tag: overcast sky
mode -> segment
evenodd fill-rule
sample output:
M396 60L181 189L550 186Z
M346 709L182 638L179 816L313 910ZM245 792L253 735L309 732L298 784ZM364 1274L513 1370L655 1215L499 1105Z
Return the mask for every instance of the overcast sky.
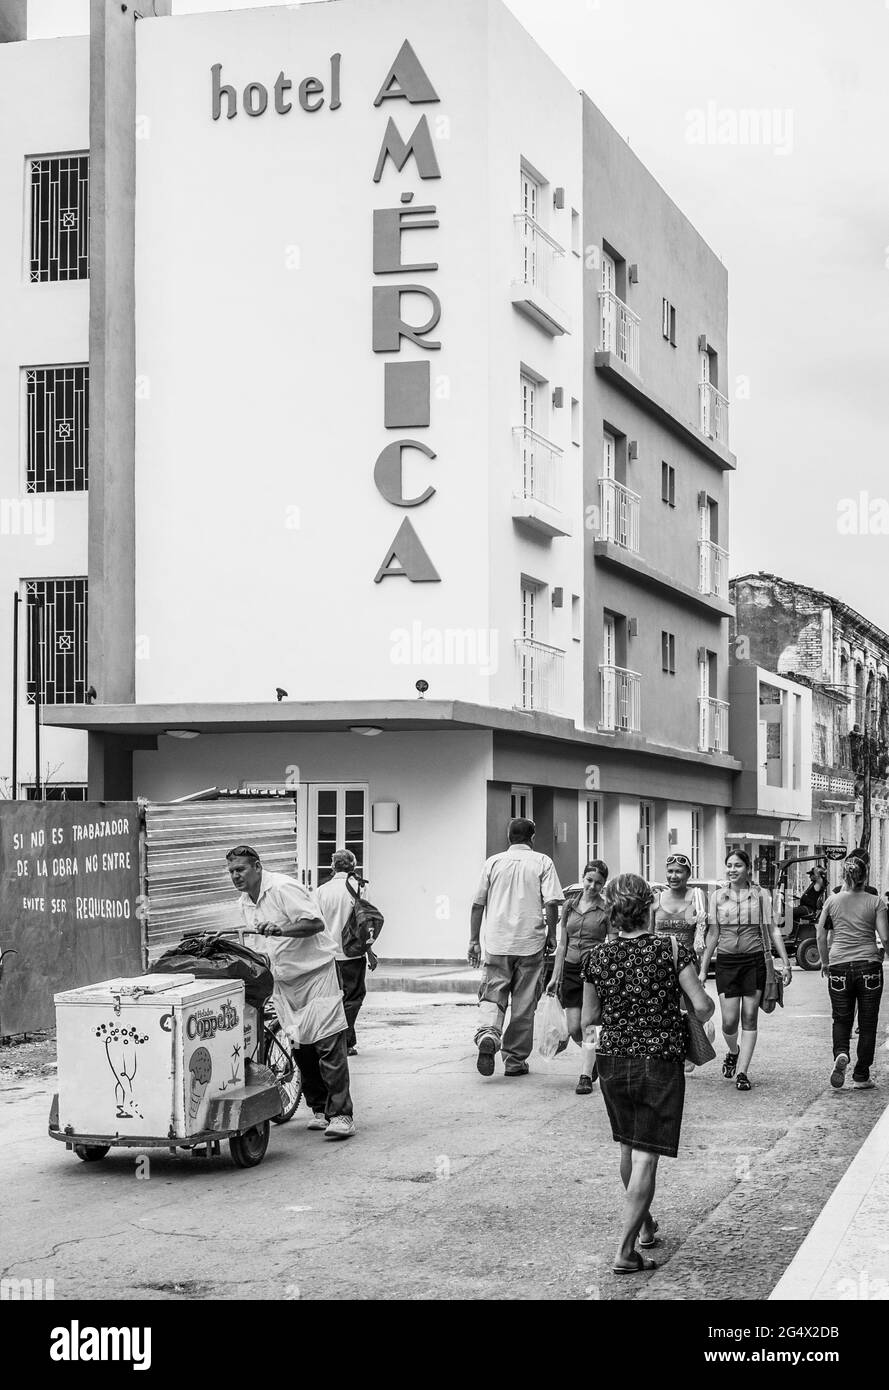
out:
M728 266L729 278L729 370L732 446L739 460L732 496L731 573L764 569L825 589L889 630L889 162L889 0L661 0L505 0L512 11L573 82L596 102ZM30 36L86 30L89 0L31 0ZM249 0L174 0L174 13L248 7ZM740 143L744 112L758 112L759 142Z

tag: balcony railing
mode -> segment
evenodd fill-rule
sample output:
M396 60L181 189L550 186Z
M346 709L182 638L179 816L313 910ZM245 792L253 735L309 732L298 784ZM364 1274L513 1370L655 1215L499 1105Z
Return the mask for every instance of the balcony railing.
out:
M600 350L612 352L635 373L639 375L639 337L640 319L626 304L610 291L603 291L599 293L600 313Z
M519 692L518 707L524 710L556 711L560 708L564 684L564 651L531 639L517 639L515 644Z
M532 218L526 214L517 214L514 219L518 243L518 272L516 278L518 283L536 288L549 298L558 298L558 286L556 282L556 266L565 255L564 248L553 238Z
M635 732L641 731L641 676L637 673L617 666L600 665L601 709L600 727L605 730Z
M728 753L729 703L702 696L699 700L699 751L709 752Z
M633 552L639 552L640 512L640 496L612 478L604 477L599 479L600 519L600 539L612 542Z
M699 592L708 595L715 595L723 599L728 599L728 581L729 559L728 552L714 543L701 540L699 544Z
M729 403L727 398L723 395L710 383L703 382L699 384L700 400L700 429L707 437L728 446L729 440Z
M528 427L518 427L514 429L516 448L515 495L524 499L538 501L556 509L560 507L562 450Z

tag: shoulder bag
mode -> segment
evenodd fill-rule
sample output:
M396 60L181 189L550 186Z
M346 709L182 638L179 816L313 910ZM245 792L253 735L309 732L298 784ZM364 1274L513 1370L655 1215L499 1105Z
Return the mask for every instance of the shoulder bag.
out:
M771 946L761 910L760 915L760 931L763 945L766 973L766 981L759 1007L764 1013L769 1014L773 1012L777 1006L783 1007L783 997L784 989L783 978L779 977L775 969L772 955Z
M691 1010L690 1004L682 987L678 969L678 944L675 937L671 937L671 941L674 969L681 992L686 1001L688 1011L682 1014L685 1039L685 1059L696 1066L700 1066L715 1058L716 1052L708 1038L703 1024Z

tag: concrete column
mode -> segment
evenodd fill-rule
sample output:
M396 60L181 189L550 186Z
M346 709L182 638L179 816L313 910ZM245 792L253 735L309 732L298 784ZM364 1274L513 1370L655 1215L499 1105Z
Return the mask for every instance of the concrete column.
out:
M22 41L27 40L27 0L2 0L0 7L0 43Z
M130 748L125 749L119 739L90 733L88 737L88 800L131 800L133 795L132 772L133 755Z
M668 802L658 800L654 802L652 822L653 826L651 860L651 869L652 881L662 882L666 857L669 852L670 811Z
M621 872L620 813L620 798L613 794L603 794L601 805L602 824L601 829L601 843L602 857L608 865L611 877Z

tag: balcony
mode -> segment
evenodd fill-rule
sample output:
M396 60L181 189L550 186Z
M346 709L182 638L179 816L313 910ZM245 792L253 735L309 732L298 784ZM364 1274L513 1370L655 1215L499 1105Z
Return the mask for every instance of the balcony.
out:
M517 672L519 681L519 699L516 706L523 710L557 712L562 702L564 683L564 651L531 639L517 639L515 643Z
M626 304L610 291L603 291L599 293L600 315L600 331L599 352L609 352L638 376L640 371L639 362L639 337L640 319Z
M637 673L617 666L600 665L601 715L599 725L600 729L615 732L639 732L641 728L641 676Z
M515 308L553 337L572 332L572 318L559 302L564 290L560 282L565 249L526 213L514 217L516 243L515 252L517 272L512 281L511 298Z
M600 527L599 540L609 542L635 553L639 552L640 514L640 496L612 478L602 477L599 481Z
M699 747L702 752L728 753L729 735L729 703L703 696L699 700Z
M729 557L727 551L714 543L701 540L699 544L699 589L702 594L714 595L723 600L728 600Z
M702 382L699 387L700 399L700 430L709 439L714 440L728 448L729 440L729 401L711 384Z
M515 521L547 537L567 536L571 531L561 510L562 468L563 453L559 447L527 427L516 427L513 432L516 446L512 515Z

